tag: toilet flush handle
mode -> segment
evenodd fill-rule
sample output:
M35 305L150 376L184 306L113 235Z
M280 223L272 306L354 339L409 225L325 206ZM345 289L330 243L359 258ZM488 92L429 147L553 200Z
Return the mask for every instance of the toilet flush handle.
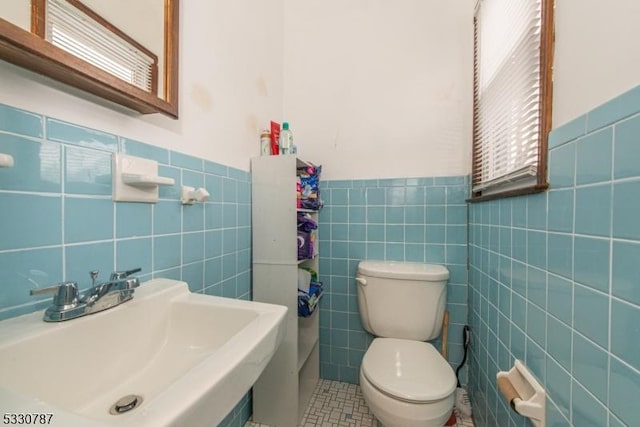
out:
M365 278L361 277L356 277L355 279L357 283L363 286L366 286L367 284L367 282Z

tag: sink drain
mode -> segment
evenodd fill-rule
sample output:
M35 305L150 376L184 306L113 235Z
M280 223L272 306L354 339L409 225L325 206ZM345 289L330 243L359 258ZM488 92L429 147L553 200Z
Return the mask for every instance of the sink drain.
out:
M128 395L121 398L110 408L109 412L113 415L117 415L125 413L130 411L134 409L141 404L143 400L142 396L136 395Z

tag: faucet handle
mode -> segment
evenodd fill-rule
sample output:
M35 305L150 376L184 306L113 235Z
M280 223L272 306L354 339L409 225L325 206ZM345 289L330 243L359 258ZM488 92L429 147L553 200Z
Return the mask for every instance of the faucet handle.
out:
M131 275L132 274L137 273L141 271L141 268L135 268L135 269L123 271L117 271L112 273L110 277L111 281L124 279Z
M79 296L77 282L68 281L70 282L63 282L49 287L30 290L30 295L34 296L51 293L56 294L53 298L53 305L61 307L77 304Z
M89 273L92 280L92 286L95 286L97 281L98 273L99 275L99 270L92 270L94 271L90 271L90 273Z

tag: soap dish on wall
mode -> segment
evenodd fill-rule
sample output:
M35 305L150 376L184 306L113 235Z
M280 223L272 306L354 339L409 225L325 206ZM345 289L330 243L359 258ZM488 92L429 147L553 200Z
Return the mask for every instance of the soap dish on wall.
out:
M113 156L113 201L119 201L153 203L158 202L158 185L175 185L175 180L171 178L158 176L158 163L157 161L116 153Z

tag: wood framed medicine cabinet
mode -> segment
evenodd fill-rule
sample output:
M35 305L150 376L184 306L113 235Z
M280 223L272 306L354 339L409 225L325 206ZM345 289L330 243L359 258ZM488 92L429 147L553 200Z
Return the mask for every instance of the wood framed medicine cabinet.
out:
M143 114L160 113L178 119L179 7L179 0L156 0L163 3L164 21L163 61L159 66L163 67L162 95L146 91L113 75L54 45L36 33L43 34L43 23L42 0L31 0L31 32L0 16L0 59L14 64L136 111Z

